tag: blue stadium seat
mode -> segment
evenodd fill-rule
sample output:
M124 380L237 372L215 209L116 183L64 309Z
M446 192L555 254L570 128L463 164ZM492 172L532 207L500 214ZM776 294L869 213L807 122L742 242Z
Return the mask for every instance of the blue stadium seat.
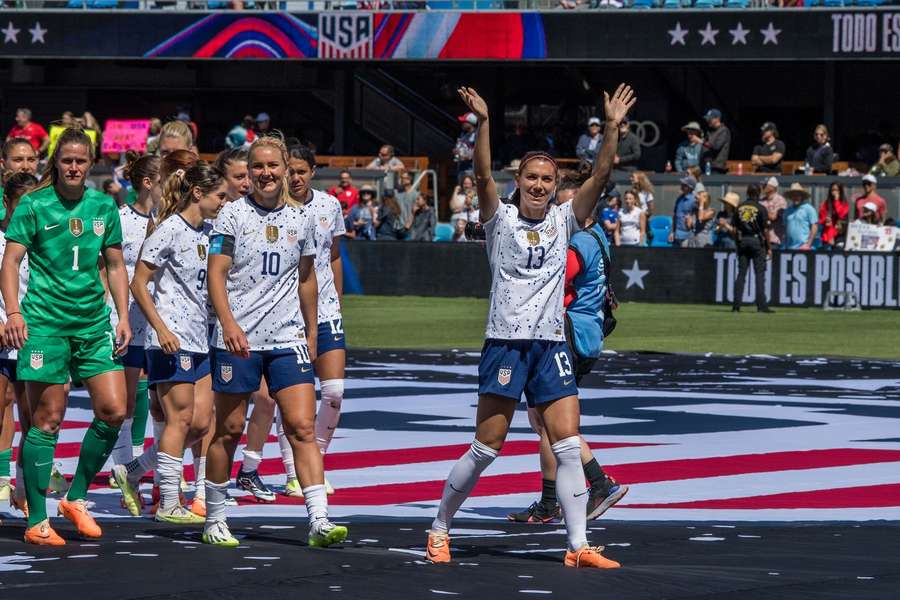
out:
M682 3L681 0L663 0L663 8L670 9L677 9L682 7Z
M886 4L886 0L855 0L855 4L858 6L870 7L875 6L879 6L883 4Z
M694 8L698 8L702 9L707 8L715 8L723 6L723 0L695 0Z
M826 7L839 7L852 4L850 2L844 2L844 0L822 0L822 5Z
M451 241L454 233L454 229L452 225L448 223L438 223L435 228L434 237L434 241L441 242Z
M631 8L640 9L644 9L655 8L656 4L655 0L634 0Z
M742 8L740 9L746 8L749 4L748 0L726 0L725 5L728 8Z
M671 218L661 215L652 216L649 222L649 226L652 233L652 238L651 247L667 247L671 245L668 240L672 222Z

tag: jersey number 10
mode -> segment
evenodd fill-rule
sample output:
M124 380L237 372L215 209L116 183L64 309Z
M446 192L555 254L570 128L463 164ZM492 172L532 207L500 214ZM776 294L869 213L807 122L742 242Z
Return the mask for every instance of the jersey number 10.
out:
M276 252L263 252L262 269L262 275L270 275L277 276L280 270L280 254Z

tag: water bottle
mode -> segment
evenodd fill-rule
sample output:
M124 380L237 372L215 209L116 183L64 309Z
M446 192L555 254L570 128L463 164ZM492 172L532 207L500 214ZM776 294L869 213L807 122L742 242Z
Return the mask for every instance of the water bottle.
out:
M806 162L804 165L804 175L810 175L811 170L811 166L809 162Z
M671 161L667 161L665 165L665 172L667 173L671 173L673 169Z
M739 176L743 175L743 164L742 162L738 162L737 167L737 175Z
M712 172L711 161L707 160L705 164L705 167L704 171L706 176L710 176Z

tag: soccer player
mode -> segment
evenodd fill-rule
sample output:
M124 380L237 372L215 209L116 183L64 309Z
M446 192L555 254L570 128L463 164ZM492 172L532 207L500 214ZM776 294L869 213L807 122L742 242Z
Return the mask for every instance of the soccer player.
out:
M315 246L314 226L307 211L293 204L287 182L288 154L282 138L266 135L256 138L249 151L249 164L253 190L250 195L226 205L215 221L208 263L208 291L217 316L211 353L216 414L216 433L207 457L207 520L202 539L205 543L230 547L239 545L226 525L225 502L230 466L244 426L249 398L258 388L263 376L283 416L285 432L290 441L310 521L308 543L312 546L327 546L345 540L348 529L329 522L321 456L314 435L315 397L312 361L316 356L316 336L303 333L315 331L317 316L317 286L314 265Z
M15 427L14 412L11 400L14 396L20 409L20 421L23 431L27 431L30 422L29 411L24 394L24 386L17 381L16 374L17 349L8 347L3 341L0 350L0 501L7 500L12 507L27 513L27 504L25 500L21 466L17 465L17 474L15 491L11 490L10 484L12 449ZM5 231L21 197L36 187L38 181L34 175L26 171L10 175L3 189L3 200L4 216L0 221L0 256L5 249L6 243ZM27 256L23 258L19 274L19 300L23 298L27 288L28 276ZM5 306L0 296L0 340L4 339L6 316ZM17 459L21 460L21 435ZM14 394L8 394L11 383ZM28 148L34 151L29 143Z
M125 370L128 403L125 419L111 457L116 465L126 465L142 453L149 405L148 386L146 375L145 353L143 345L146 335L147 321L139 306L129 297L129 319L132 329L133 338L123 359ZM125 178L130 181L136 194L135 203L122 205L119 210L123 238L122 249L130 282L133 278L141 247L147 234L151 220L157 209L161 198L160 157L149 155L142 156L130 150L126 155ZM117 322L113 311L111 322L113 328Z
M226 201L226 184L223 174L214 167L202 162L184 172L173 175L176 185L172 197L166 198L160 211L157 226L144 243L131 287L133 295L151 326L146 341L149 382L155 384L166 418L157 453L157 470L160 475L160 504L154 517L158 521L180 524L201 524L205 519L181 505L180 486L184 447L203 438L210 427L212 416L212 395L208 351L206 265L211 225L206 219L214 219ZM140 502L135 491L136 485L143 473L136 469L130 472L118 464L113 471L129 510L135 516L140 515ZM153 285L152 298L149 288L152 279Z
M590 370L602 351L604 334L603 319L609 312L607 273L609 262L609 245L598 218L588 218L585 223L585 228L572 237L567 254L566 283L564 304L566 308L566 339L573 360L577 386ZM523 512L509 514L508 519L519 522L546 523L561 516L556 495L556 476L557 464L541 416L535 408L528 408L529 421L540 438L540 461L542 477L542 497ZM584 474L590 484L586 510L588 520L597 519L626 495L629 487L619 484L601 468L586 442L581 439L581 457ZM573 200L581 184L564 178L558 187L556 197L557 205Z
M69 128L60 135L42 183L22 199L6 231L7 242L0 274L0 284L7 312L6 339L24 358L17 363L17 378L26 382L26 391L32 407L32 422L23 445L22 460L29 511L25 542L46 545L64 545L64 540L51 528L46 510L46 494L58 433L66 407L65 385L71 376L83 381L90 395L95 416L84 437L72 485L58 507L59 513L74 523L80 536L98 538L103 533L85 507L88 486L108 457L117 439L126 408L126 385L120 358L131 340L128 312L128 279L121 248L122 238L117 206L106 196L84 186L94 158L92 141L82 130ZM111 291L120 318L114 332L110 326L109 312L98 268L98 253L105 259ZM18 297L20 264L27 252L31 278L20 308Z
M558 168L553 158L542 152L530 152L521 159L516 179L517 188L509 204L501 204L491 170L488 104L471 88L460 88L459 94L477 118L478 128L474 160L480 210L492 276L492 286L484 347L479 368L479 395L475 440L451 471L445 485L438 512L427 538L426 559L437 564L451 561L449 532L453 516L473 489L481 473L495 459L501 449L518 402L524 392L528 405L536 407L542 418L557 461L557 489L567 531L568 547L563 563L569 567L616 568L620 564L604 557L600 548L588 546L586 535L586 492L580 455L579 406L572 358L565 342L563 310L564 278L568 242L593 211L609 177L615 153L618 127L635 101L631 88L622 84L611 97L604 92L606 133L590 177L585 181L573 201L560 206L548 204L558 183Z
M24 138L11 138L4 143L0 155L0 199L2 201L3 187L10 176L20 172L36 175L39 156L29 141ZM4 205L0 205L0 221L5 218L7 210Z
M308 211L314 223L316 247L315 268L318 288L317 315L317 355L314 361L315 374L320 380L321 400L315 423L316 442L322 455L326 454L339 420L344 390L345 340L341 311L341 299L343 291L343 276L340 249L340 238L346 233L341 205L335 197L310 188L310 182L315 175L315 155L306 145L290 149L289 176L291 197ZM279 415L279 442L287 476L286 494L290 496L302 495L294 470L292 449L283 433L283 426ZM325 482L327 493L333 493L326 476Z

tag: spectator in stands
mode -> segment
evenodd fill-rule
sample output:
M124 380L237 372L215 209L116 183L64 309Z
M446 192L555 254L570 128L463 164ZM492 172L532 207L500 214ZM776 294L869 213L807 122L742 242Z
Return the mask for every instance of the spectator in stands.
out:
M418 190L413 188L413 179L411 173L405 170L399 172L398 177L398 186L396 189L395 197L402 210L404 222L412 218L414 208L419 194Z
M196 155L196 148L194 144L193 134L188 124L183 121L177 120L169 122L161 127L159 139L159 153L161 157L165 157L172 152L179 150L193 151Z
M504 147L503 157L504 164L509 164L512 160L517 159L526 153L539 145L538 141L530 132L525 122L519 121L515 123L512 135L507 138Z
M736 249L735 237L735 229L732 223L735 211L740 202L740 198L738 194L733 192L729 192L719 199L722 204L722 209L716 215L715 219L716 223L715 232L716 233L714 245L716 248L729 249Z
M757 172L770 173L782 173L782 164L785 153L785 145L782 141L778 139L778 132L777 127L773 122L767 121L760 127L762 144L754 146L752 154L751 163Z
M381 240L401 240L406 238L408 233L406 223L403 219L402 211L395 198L394 189L388 188L384 190L380 204L375 214L373 224L375 228L376 239Z
M454 224L454 231L453 236L451 241L456 242L465 242L469 241L465 234L466 221L462 220L457 220Z
M432 241L434 237L434 231L436 223L436 218L434 209L430 205L428 199L424 194L419 193L416 198L410 219L407 223L407 229L409 229L409 240L414 241Z
M580 135L576 145L576 156L581 160L593 164L594 159L602 141L601 128L601 120L596 117L591 117L588 122L587 132Z
M694 193L696 201L694 208L686 218L686 225L691 233L683 245L684 247L697 248L707 247L712 245L712 232L715 225L715 212L711 205L709 193L705 189L697 193L696 188Z
M63 112L61 116L60 123L64 128L72 127L77 125L77 120L72 111L66 111Z
M878 207L874 202L868 201L870 202L865 202L861 208L861 213L857 218L855 222L874 225L880 225L881 221L878 216Z
M456 143L453 150L453 159L457 166L457 178L460 179L465 174L472 171L472 159L474 151L476 132L476 126L478 122L477 116L473 112L468 112L458 117L461 124L461 132L457 139Z
M718 173L728 173L727 163L730 151L731 136L729 128L722 123L722 112L717 109L709 109L704 117L709 128L707 138L703 145L704 150L701 156L701 162L704 166L709 161L711 166L711 171Z
M353 185L351 172L347 170L342 170L339 174L339 180L337 185L329 189L328 193L337 198L341 205L345 215L360 201L360 190L357 190Z
M760 203L766 209L769 223L768 229L769 235L769 240L771 247L780 247L784 240L785 232L785 228L783 214L787 207L787 202L785 198L778 193L779 185L777 178L773 177L769 177L763 181L764 189L763 197Z
M366 168L371 169L384 170L386 173L404 171L406 168L403 162L395 156L395 148L391 145L385 144L379 149L378 156L369 163Z
M255 133L259 136L263 135L269 132L271 128L271 119L267 112L261 112L256 116L255 123Z
M832 248L843 245L845 238L849 213L849 204L846 198L843 185L836 181L831 183L828 196L819 208L819 222L821 233L821 241L826 248Z
M641 157L641 150L640 143L636 135L630 132L630 124L627 116L619 123L619 137L616 156L614 158L614 169L621 171L633 171L637 169L637 164Z
M473 175L464 175L460 181L460 183L455 186L449 202L449 206L452 215L463 211L468 198L473 206L477 206L476 186Z
M248 147L252 143L256 136L253 130L254 122L252 115L245 115L240 123L236 124L227 134L225 142L228 148L241 148Z
M834 152L831 146L829 134L827 127L823 124L818 124L814 131L814 143L806 150L806 159L805 163L807 167L806 175L810 175L815 173L824 174L830 174L832 170L832 166L834 159Z
M786 233L785 248L790 249L808 250L812 249L818 228L818 216L814 207L808 201L811 194L798 182L794 182L786 193L792 204L786 210L784 214Z
M633 188L637 193L641 210L645 213L648 219L654 214L654 187L645 172L639 171L631 172L630 178L630 182Z
M870 202L876 205L878 221L882 222L886 217L887 206L885 200L876 192L877 184L877 179L874 175L866 174L862 179L864 193L856 198L854 204L856 217L859 218L862 213L862 209L863 205Z
M633 190L628 190L623 195L623 206L619 213L618 226L615 237L615 246L645 246L647 225L647 213L640 208L637 192Z
M691 121L681 128L687 138L676 148L675 163L675 168L677 173L685 173L689 167L696 166L700 166L700 162L703 149L702 131L700 126L696 121Z
M186 108L181 108L176 116L176 120L181 121L188 125L191 131L194 144L196 145L199 139L199 130L197 124L192 119Z
M121 206L123 204L123 200L121 197L121 192L123 191L123 187L115 177L106 179L102 182L102 189L103 193L111 197L116 203L116 204Z
M681 195L676 199L673 212L673 219L672 226L669 236L669 242L673 243L677 246L682 246L690 235L691 231L687 224L687 218L694 210L696 203L694 192L697 182L695 178L689 175L680 179L681 189Z
M374 225L374 221L378 208L376 201L376 193L375 189L368 185L364 185L354 196L354 201L348 212L347 220L347 230L353 232L352 238L362 240L374 240L376 237Z
M150 121L150 126L148 132L147 144L146 149L146 153L151 154L158 154L159 146L159 138L162 127L162 123L160 119L154 116Z
M620 198L618 193L614 188L606 194L606 205L600 213L600 218L603 229L607 237L608 243L618 245L616 241L616 237L618 233L619 224Z
M27 139L37 153L42 155L46 150L49 144L49 136L45 129L39 124L32 121L32 111L28 108L23 107L17 109L15 115L15 125L9 132L6 138L8 140L15 138L22 138Z
M890 144L882 144L879 148L879 161L870 169L869 174L878 177L895 177L900 175L900 162L894 152Z

